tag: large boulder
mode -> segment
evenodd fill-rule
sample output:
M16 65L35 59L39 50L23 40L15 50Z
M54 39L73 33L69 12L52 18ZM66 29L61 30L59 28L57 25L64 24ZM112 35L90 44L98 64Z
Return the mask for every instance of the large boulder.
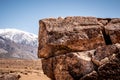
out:
M120 18L114 18L116 19L112 19L105 27L106 34L110 36L111 42L115 44L116 43L120 43Z
M49 57L58 55L63 54L70 52L82 51L89 50L96 48L98 46L104 45L105 44L104 39L102 34L102 30L101 26L97 20L97 18L93 17L67 17L63 19L61 18L57 18L59 19L52 18L40 20L40 24L39 39L39 43L38 56L41 58L49 58Z
M91 57L89 55L94 53L94 50L90 50L92 51L77 52L66 53L66 54L53 57L46 59L42 59L42 65L44 73L53 80L72 80L76 79L76 80L85 75L86 74L87 74L93 71L94 70L94 66L91 60Z
M115 80L120 79L119 75L120 71L120 47L118 47L115 45L111 45L107 46L105 45L100 47L99 47L94 50L87 51L81 52L76 52L66 53L66 54L53 57L46 59L42 59L42 65L44 73L53 80L101 80L105 79L106 80L111 79Z
M120 80L120 75L119 77L120 71L120 28L119 23L120 25L120 19L117 18L113 19L109 18L105 18L85 17L67 17L65 18L52 18L44 19L40 20L39 42L38 53L38 57L43 59L42 60L42 67L44 72L47 76L53 80Z
M96 70L92 72L88 74L87 74L81 78L79 79L82 80L119 80L120 78L120 47L119 47L115 45L108 45L110 46L105 46L97 48L94 56L94 60L93 58L92 61L94 65L95 66L97 66L93 69Z

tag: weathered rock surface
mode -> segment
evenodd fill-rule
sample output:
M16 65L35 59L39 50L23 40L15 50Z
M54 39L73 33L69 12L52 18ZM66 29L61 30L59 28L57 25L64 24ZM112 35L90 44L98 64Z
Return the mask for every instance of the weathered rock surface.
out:
M63 19L60 18L56 19L53 18L40 20L40 25L39 42L39 54L38 56L42 58L47 58L49 57L58 55L67 53L68 52L80 51L89 50L93 49L100 45L104 45L105 43L103 38L101 25L98 23L97 18L93 17L67 17ZM44 54L45 53L47 54Z
M42 67L44 72L47 76L53 80L120 80L120 31L120 19L116 18L114 19L108 18L102 19L104 18L86 17L68 17L64 18L60 18L56 19L52 18L40 20L39 42L38 55L39 58L42 58Z
M76 80L80 78L80 77L93 71L94 70L94 66L91 60L91 56L90 58L89 54L93 54L94 52L94 50L90 50L92 51L79 52L75 52L67 53L64 55L57 56L46 59L43 59L42 62L43 69L46 75L47 74L50 78L54 79L55 77L55 80L57 79L60 80L72 80L76 79ZM54 71L54 75L53 73Z
M111 23L109 23L105 26L105 30L108 36L109 35L110 36L112 43L120 43L120 19L119 19L115 18L117 19L113 19L109 22Z

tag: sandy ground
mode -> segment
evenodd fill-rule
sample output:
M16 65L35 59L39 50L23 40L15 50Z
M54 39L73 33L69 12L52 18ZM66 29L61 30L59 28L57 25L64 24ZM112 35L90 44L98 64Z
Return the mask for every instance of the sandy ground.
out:
M20 76L19 80L51 80L45 75L44 74L42 70L41 64L41 60L34 60L36 61L32 60L30 60L26 61L28 60L24 60L10 59L0 59L0 75L12 74L19 75Z
M18 80L51 80L49 79L44 75L42 74L33 73L29 73L31 74L23 75L25 74L20 74L21 76L22 77Z

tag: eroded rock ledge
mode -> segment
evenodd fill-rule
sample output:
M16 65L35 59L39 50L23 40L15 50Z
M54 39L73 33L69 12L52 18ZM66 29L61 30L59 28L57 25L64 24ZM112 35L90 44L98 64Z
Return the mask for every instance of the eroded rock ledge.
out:
M43 59L42 60L42 67L44 72L47 76L53 80L104 80L109 80L107 79L114 80L120 80L120 31L120 18L104 18L86 17L82 17L78 16L76 17L57 18L52 18L44 19L40 20L39 40L38 57Z

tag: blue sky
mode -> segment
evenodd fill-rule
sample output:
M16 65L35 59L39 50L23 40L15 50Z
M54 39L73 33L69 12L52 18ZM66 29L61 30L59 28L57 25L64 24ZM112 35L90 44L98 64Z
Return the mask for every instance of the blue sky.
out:
M40 19L51 17L56 17L63 16L61 17L72 16L87 16L104 17L116 17L120 18L120 0L0 0L0 28L14 28L22 30L36 34L38 34L39 27L39 23L38 23Z

